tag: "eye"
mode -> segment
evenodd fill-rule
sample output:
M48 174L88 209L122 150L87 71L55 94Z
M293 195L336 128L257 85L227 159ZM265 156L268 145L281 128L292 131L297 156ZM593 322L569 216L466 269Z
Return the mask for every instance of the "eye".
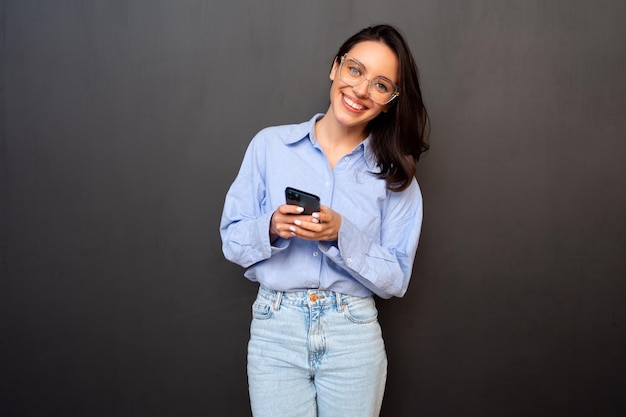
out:
M393 91L393 88L389 82L383 79L375 79L373 83L374 86L376 90L377 91L381 93L389 93Z
M348 65L348 70L350 75L354 77L360 77L362 73L361 69L356 65Z

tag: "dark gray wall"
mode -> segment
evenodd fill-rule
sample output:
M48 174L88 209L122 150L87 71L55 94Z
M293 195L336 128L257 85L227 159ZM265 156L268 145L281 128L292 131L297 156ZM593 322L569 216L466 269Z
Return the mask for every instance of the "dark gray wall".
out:
M391 363L384 416L626 416L626 283L625 159L626 155L626 2L621 0L527 1L271 1L259 2L192 0L48 1L6 0L1 3L0 214L0 414L4 416L249 416L245 370L245 346L255 285L242 278L242 270L222 259L218 227L223 197L238 168L248 141L263 126L304 120L326 108L331 58L341 42L360 27L384 20L404 29L418 61L433 126L432 151L422 160L418 177L425 197L425 221L413 279L407 297L379 303Z

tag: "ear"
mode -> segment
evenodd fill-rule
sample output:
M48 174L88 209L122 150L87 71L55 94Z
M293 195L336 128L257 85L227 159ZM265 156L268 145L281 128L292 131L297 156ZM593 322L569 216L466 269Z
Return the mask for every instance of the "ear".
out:
M334 61L333 67L332 67L330 72L329 77L331 81L334 81L336 73L339 67L339 62L337 58Z

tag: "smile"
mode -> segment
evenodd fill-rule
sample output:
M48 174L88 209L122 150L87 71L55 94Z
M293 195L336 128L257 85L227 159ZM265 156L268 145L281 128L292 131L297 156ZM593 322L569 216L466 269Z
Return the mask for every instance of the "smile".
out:
M365 106L358 104L346 96L344 95L343 97L343 101L350 107L356 110L361 110L365 109Z

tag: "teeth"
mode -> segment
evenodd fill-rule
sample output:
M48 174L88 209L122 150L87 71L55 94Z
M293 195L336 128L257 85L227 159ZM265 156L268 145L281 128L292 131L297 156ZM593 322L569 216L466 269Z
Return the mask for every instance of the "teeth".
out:
M350 99L348 97L344 96L344 100L348 105L356 110L361 110L365 107L356 103Z

